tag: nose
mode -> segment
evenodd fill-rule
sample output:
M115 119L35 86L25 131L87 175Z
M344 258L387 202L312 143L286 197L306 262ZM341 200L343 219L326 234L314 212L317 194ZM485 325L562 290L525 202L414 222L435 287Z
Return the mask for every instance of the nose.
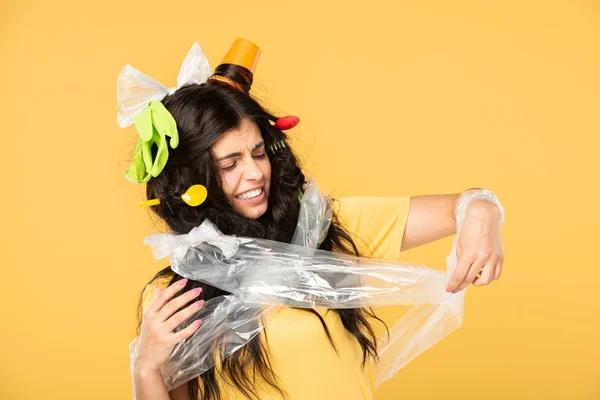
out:
M263 175L262 171L259 167L259 166L256 162L253 157L248 157L248 161L246 161L244 168L244 173L243 175L245 179L250 180L258 180L262 179Z

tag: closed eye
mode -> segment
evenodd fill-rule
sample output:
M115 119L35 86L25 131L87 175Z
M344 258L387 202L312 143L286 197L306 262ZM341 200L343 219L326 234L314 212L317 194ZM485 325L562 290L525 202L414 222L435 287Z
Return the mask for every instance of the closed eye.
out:
M229 171L233 170L237 166L237 162L234 162L234 163L228 166L222 168L223 171ZM260 154L252 156L257 159L263 159L267 157L266 151L265 153Z
M233 170L236 166L236 165L235 161L231 166L223 167L222 168L223 171L229 171Z

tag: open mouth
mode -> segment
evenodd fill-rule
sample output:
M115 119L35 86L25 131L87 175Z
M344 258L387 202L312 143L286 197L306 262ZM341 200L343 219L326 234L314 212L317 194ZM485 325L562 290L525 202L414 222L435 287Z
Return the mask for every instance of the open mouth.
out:
M255 189L244 193L240 195L235 196L236 199L241 200L247 200L254 199L262 195L264 191L262 187L261 188Z

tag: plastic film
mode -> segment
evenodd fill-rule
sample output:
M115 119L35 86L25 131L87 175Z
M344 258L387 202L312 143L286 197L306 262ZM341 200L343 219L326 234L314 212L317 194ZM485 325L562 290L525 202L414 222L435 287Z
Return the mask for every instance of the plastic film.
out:
M390 328L390 335L380 338L379 362L373 364L377 386L394 375L399 369L463 324L464 290L456 294L445 293L445 286L456 265L456 235L450 255L446 258L446 271L439 271L424 265L358 257L315 249L329 229L332 213L332 201L320 193L314 181L309 181L301 203L297 228L291 244L267 240L223 235L207 220L187 235L157 234L147 237L144 242L150 245L156 258L170 256L173 271L186 278L203 282L232 293L206 301L204 308L176 329L182 329L197 318L203 318L203 323L194 335L178 344L161 372L168 391L196 377L215 365L217 359L224 359L241 348L264 328L264 316L275 306L342 308L355 308L396 305L411 305L409 311ZM459 232L469 202L482 197L500 206L502 224L504 211L493 193L481 189L464 192L457 205L457 228ZM130 344L130 357L132 372L137 348L137 338Z

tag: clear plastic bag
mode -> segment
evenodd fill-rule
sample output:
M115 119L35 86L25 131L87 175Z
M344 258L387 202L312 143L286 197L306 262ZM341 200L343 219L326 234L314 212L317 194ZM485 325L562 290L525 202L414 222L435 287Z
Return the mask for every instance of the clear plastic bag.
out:
M203 318L203 324L191 337L178 344L161 372L168 391L196 377L215 365L217 359L223 359L237 351L264 328L264 316L276 306L342 308L359 308L375 306L410 305L410 309L390 330L390 335L380 338L379 362L373 364L377 386L391 377L406 364L463 324L464 290L456 294L445 293L445 286L456 266L456 235L445 273L420 264L357 257L316 249L317 245L329 228L332 216L332 201L320 193L315 182L310 180L302 200L297 228L291 244L267 240L222 235L208 219L187 235L157 234L147 237L144 242L150 245L156 258L170 257L172 270L185 278L204 282L231 293L207 301L201 310L176 329L182 329L197 318ZM503 210L494 194L486 190L474 190L463 193L457 207L457 225L459 233L468 202L484 197L500 207L503 222ZM132 372L137 349L137 338L130 344L130 356Z

